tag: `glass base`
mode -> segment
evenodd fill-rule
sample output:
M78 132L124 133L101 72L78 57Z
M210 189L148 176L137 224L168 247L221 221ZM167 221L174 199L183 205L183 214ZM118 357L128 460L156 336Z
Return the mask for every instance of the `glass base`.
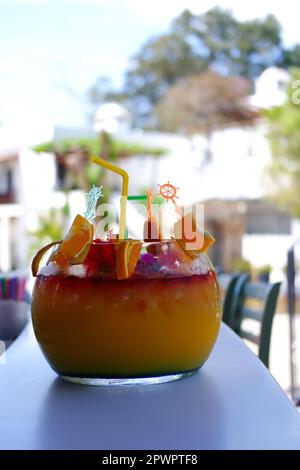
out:
M195 370L173 374L154 377L134 378L111 378L79 377L75 377L71 376L61 375L61 378L66 381L74 383L83 385L98 386L124 386L143 385L147 385L160 384L174 381L179 380L192 375L197 372L198 369Z

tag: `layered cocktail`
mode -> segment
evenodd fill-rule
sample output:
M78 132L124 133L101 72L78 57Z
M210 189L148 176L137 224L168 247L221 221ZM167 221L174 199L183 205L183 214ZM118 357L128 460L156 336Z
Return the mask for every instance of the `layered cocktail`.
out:
M190 265L181 260L177 267L174 253L171 267L168 250L173 250L175 242L159 243L166 251L166 255L154 256L146 252L141 254L134 274L130 279L119 280L105 276L90 275L78 269L78 275L58 273L48 267L38 275L33 295L32 313L35 333L43 351L50 364L60 375L84 382L84 379L103 379L104 384L108 379L124 379L174 376L188 373L197 369L205 362L216 340L220 323L220 308L219 291L215 274L210 265L206 255L202 255Z
M32 301L32 315L35 334L43 352L52 368L64 378L74 382L103 385L164 382L188 375L200 368L209 356L217 337L221 319L220 294L215 272L205 251L214 239L204 231L204 241L200 248L190 252L185 248L184 240L173 237L165 241L160 234L155 242L148 237L143 240L134 240L117 237L106 240L95 239L93 225L83 217L78 215L63 242L54 243L39 252L33 263L33 272L36 278ZM53 245L53 251L45 267L39 269L39 261L46 250ZM146 223L154 225L153 218Z

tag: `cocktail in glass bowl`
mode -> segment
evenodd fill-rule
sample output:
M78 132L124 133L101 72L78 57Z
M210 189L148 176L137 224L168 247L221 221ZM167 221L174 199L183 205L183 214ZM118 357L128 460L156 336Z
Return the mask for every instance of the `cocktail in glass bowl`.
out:
M215 239L203 230L203 243L195 250L187 249L186 239L178 236L178 223L173 235L166 240L158 229L154 237L148 236L141 240L127 239L119 233L116 237L110 236L107 240L95 238L93 224L85 217L77 215L64 241L54 242L44 248L35 256L32 266L33 274L36 278L32 300L32 315L34 331L38 342L51 367L64 379L74 382L93 385L114 385L159 383L178 379L191 374L198 370L207 359L217 338L221 320L220 293L215 272L206 252ZM40 260L50 247L52 252L46 265L39 269ZM151 229L156 223L151 213L148 200L148 221L144 223ZM179 225L187 222L188 218L180 217Z
M149 243L143 243L134 272L128 279L116 279L116 243L92 242L91 254L82 265L71 266L67 272L62 272L52 263L38 273L33 293L32 310L34 330L38 341L51 367L64 378L75 382L93 384L118 384L164 382L190 374L198 369L208 358L217 337L221 319L219 290L215 273L206 254L201 254L193 261L183 259L174 241ZM101 267L97 271L97 262Z

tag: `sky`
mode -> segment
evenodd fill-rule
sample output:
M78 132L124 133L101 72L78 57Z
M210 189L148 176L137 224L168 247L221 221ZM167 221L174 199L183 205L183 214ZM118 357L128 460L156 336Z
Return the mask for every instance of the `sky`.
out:
M7 125L27 115L38 116L46 116L58 125L81 125L84 116L80 98L86 89L100 76L108 76L116 86L121 85L123 74L129 59L141 46L151 36L167 31L171 20L187 8L196 13L201 13L217 5L232 10L236 17L242 20L264 16L271 12L277 16L283 27L283 35L286 45L291 45L300 40L297 9L295 0L270 0L245 2L238 0L155 0L149 1L143 0L0 0L0 123Z

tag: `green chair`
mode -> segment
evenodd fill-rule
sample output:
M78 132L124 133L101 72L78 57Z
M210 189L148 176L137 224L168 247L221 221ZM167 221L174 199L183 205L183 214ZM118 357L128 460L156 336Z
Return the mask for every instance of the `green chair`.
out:
M233 310L234 322L233 329L243 338L255 343L258 347L258 356L267 367L269 367L269 358L271 337L272 325L281 283L279 282L271 284L261 282L255 283L247 282L245 279L240 282L240 287L237 282L233 298ZM256 335L244 329L243 324L243 319L251 319L260 323L260 334ZM237 288L239 286L239 292Z
M228 273L220 272L217 276L222 295L222 303L223 311L222 318L223 322L230 326L231 326L231 316L232 304L234 289L239 278L239 274Z
M233 294L232 298L229 312L228 317L228 321L227 323L229 327L236 331L236 327L238 314L238 311L241 305L242 298L242 294L245 284L250 281L251 275L250 277L250 273L245 272L241 273L240 273L237 280L233 290Z

